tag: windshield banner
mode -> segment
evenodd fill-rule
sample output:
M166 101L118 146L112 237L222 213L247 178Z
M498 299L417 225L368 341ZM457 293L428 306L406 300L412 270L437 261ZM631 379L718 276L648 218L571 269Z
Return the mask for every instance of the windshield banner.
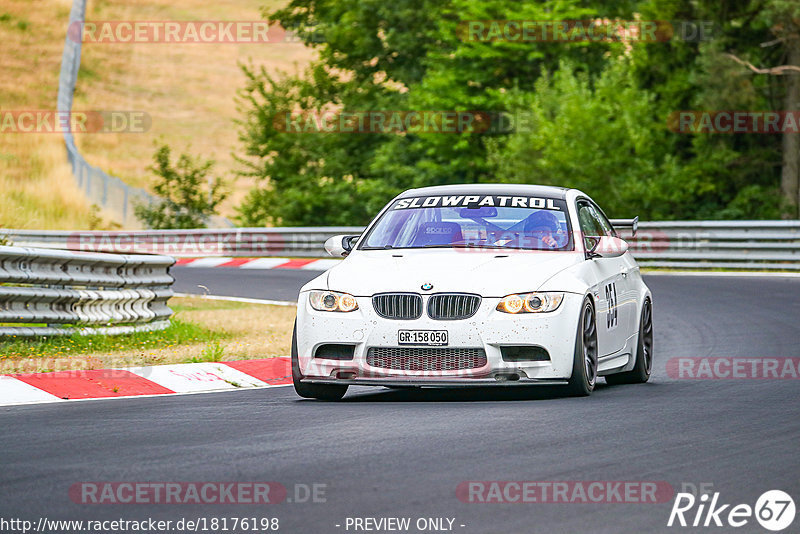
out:
M500 207L542 209L565 211L566 207L564 200L541 197L485 195L451 195L447 196L433 196L398 199L392 208L394 210L439 207L467 208Z

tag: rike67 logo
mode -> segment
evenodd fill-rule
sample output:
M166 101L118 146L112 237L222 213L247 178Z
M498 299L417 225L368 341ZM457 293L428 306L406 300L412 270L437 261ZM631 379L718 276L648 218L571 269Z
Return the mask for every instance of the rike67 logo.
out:
M762 494L757 500L754 506L747 504L738 504L734 505L721 502L720 492L714 492L713 495L703 494L697 497L691 493L677 493L668 521L667 526L692 527L729 527L738 528L752 523L753 519L765 529L776 532L784 530L791 525L795 517L795 504L791 496L780 490L770 490Z

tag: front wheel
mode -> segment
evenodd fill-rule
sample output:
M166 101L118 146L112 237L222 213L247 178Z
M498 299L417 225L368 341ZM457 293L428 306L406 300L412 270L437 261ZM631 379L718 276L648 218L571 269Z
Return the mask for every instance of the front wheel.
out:
M583 303L578 323L572 374L567 387L570 394L574 396L587 396L591 394L596 384L598 363L598 354L597 333L594 308L588 296Z
M295 323L293 334L291 352L292 376L294 388L297 394L301 397L332 401L340 400L345 394L348 388L348 385L322 384L312 384L300 382L304 375L300 372L297 342L297 328Z
M605 377L607 383L612 385L623 384L645 383L649 380L652 368L653 358L653 329L652 306L650 299L646 298L642 307L639 330L639 337L637 345L637 349L636 362L634 368L630 371L609 375Z

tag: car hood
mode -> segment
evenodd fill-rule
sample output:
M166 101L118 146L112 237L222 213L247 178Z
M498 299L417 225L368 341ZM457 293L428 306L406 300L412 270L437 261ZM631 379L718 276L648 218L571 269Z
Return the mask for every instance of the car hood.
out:
M544 282L556 274L584 260L583 253L569 252L527 251L491 252L465 249L405 250L358 251L327 272L327 289L346 292L358 296L368 296L382 292L421 292L422 284L432 284L431 292L471 292L487 297L502 297L511 293L537 290Z

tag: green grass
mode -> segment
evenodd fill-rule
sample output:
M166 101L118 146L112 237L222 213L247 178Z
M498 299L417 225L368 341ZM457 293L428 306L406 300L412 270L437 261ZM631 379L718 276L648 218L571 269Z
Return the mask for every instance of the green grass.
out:
M6 24L23 32L27 31L30 27L31 23L27 20L22 18L17 19L14 24L14 17L10 14L5 12L0 14L0 23Z
M113 336L97 335L84 336L76 334L71 336L32 339L14 338L0 342L0 359L45 358L63 358L95 352L103 352L110 353L128 350L148 350L206 342L216 342L210 347L217 347L221 359L222 350L218 342L229 337L225 332L213 331L207 328L173 318L168 328L154 332L144 332ZM206 357L215 357L216 353L212 351ZM206 361L220 361L218 360L202 360Z
M220 345L219 340L215 339L205 347L199 356L187 359L187 363L219 362L223 360L225 346Z
M800 272L796 269L761 269L753 268L749 269L739 268L726 268L722 267L706 268L701 269L697 268L689 268L676 266L674 267L649 267L645 265L640 265L641 273L646 274L649 272L691 272L700 273L709 272L713 273L718 272L741 273L779 273L783 274L792 273L796 274Z

